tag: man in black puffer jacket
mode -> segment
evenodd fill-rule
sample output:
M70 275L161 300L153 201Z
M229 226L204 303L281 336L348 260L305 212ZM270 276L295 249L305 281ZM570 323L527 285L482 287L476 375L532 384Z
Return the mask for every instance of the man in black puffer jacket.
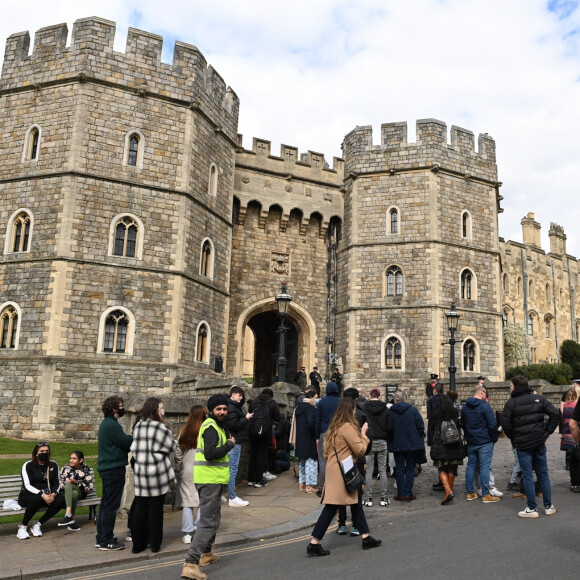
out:
M523 511L519 511L518 516L526 518L536 518L540 516L537 510L536 496L532 470L535 469L542 491L546 515L554 515L556 511L551 500L551 486L548 471L545 441L554 431L558 425L559 415L558 410L550 402L540 395L534 393L525 376L512 377L510 386L511 396L505 405L501 420L501 424L507 436L512 440L512 444L516 451L522 472L524 487L527 498L527 508ZM547 414L548 421L544 422Z
M371 440L369 452L366 456L367 471L366 472L364 496L364 505L371 507L373 503L373 475L375 458L377 459L380 485L380 506L390 505L387 496L387 475L386 471L387 459L387 440L392 438L393 422L391 415L384 402L380 400L380 391L377 387L370 390L370 400L366 401L363 410L369 425L367 435Z

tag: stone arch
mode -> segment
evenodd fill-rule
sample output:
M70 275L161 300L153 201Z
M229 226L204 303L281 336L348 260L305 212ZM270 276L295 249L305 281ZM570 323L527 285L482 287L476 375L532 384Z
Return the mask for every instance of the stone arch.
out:
M290 303L288 313L288 321L295 327L297 335L297 367L305 366L308 370L315 365L316 337L316 328L313 318L300 304ZM277 317L277 306L274 296L258 301L243 310L238 317L235 329L235 359L233 363L233 376L242 376L244 359L244 351L245 341L249 339L254 340L254 332L249 326L250 321L259 314L272 313ZM287 381L292 382L293 377L287 376ZM275 335L272 340L278 340Z

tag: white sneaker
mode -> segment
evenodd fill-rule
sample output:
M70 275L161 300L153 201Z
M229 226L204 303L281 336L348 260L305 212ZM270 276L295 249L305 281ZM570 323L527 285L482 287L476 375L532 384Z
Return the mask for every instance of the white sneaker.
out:
M538 518L539 516L537 509L531 510L527 507L526 508L526 509L522 511L518 512L518 516L524 518Z
M274 475L267 471L263 475L264 479L268 480L269 481L276 479L277 477L278 476Z
M187 534L184 534L182 540L184 544L191 544L192 538L192 536L193 535L185 533Z
M28 539L31 537L30 536L27 530L27 527L21 524L18 525L17 538L20 539Z
M225 496L221 496L221 503L223 504L227 503L228 500L227 499Z
M40 537L43 535L41 530L41 526L40 522L37 522L32 526L31 531L32 535L35 537Z
M504 493L497 489L498 488L492 487L494 488L490 488L490 494L495 497L503 497Z
M553 515L557 512L556 508L552 505L550 506L545 508L545 515Z
M229 507L244 507L249 505L249 501L244 500L236 496L234 499L229 499Z

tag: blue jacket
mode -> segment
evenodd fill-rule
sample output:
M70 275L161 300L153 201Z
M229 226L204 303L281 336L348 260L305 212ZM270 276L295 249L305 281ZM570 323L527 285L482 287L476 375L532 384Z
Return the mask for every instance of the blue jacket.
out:
M306 400L298 404L295 411L296 425L296 432L295 455L300 459L317 459L318 457L315 434L315 421L316 407Z
M424 450L425 431L423 418L415 407L408 403L404 402L400 402L393 405L390 410L393 420L394 431L392 444L389 448L393 453Z
M462 410L460 423L465 435L468 444L473 445L481 445L489 443L495 443L498 439L498 427L494 412L491 407L485 400L473 397L468 398Z
M315 438L319 440L321 434L326 432L337 408L340 401L338 390L338 386L333 382L328 382L326 389L326 397L321 399L317 406L316 411Z

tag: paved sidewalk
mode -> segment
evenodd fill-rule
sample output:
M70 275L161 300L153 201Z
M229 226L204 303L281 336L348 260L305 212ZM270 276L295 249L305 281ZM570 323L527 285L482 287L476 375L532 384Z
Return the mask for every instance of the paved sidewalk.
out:
M185 556L187 549L182 540L180 511L167 511L164 522L164 540L159 554L152 554L149 550L137 555L131 554L131 544L127 542L127 549L117 552L104 552L94 548L95 526L83 516L79 517L80 533L57 527L58 517L43 525L44 537L21 541L16 538L17 523L0 525L1 580L22 578L31 579L89 569L102 571L103 566L129 561L144 561L170 555ZM275 537L288 533L303 530L305 534L312 529L320 511L320 500L314 495L298 491L298 484L291 469L263 488L239 486L238 491L241 497L250 501L250 506L243 508L231 508L225 504L222 509L222 522L216 542L217 549ZM443 494L432 491L431 486L438 478L430 460L416 479L414 490L418 500L410 503L392 502L391 506L366 508L366 512L371 518L381 517L381 510L390 517L409 512L417 512L439 506ZM496 445L493 463L497 487L505 493L503 501L514 502L514 512L526 505L524 499L514 499L506 491L507 482L513 466L513 456L509 440L502 438ZM563 469L564 453L559 450L559 436L553 435L548 441L548 453L552 486L564 491L569 488L569 473ZM461 467L455 484L456 502L464 501L464 481L465 467ZM126 520L117 519L116 536L123 541L126 533ZM580 502L580 494L568 493L570 505L577 506ZM388 497L395 495L394 479L388 479ZM375 488L378 492L378 482L374 481ZM450 505L440 509L453 509ZM561 510L564 506L555 505Z

